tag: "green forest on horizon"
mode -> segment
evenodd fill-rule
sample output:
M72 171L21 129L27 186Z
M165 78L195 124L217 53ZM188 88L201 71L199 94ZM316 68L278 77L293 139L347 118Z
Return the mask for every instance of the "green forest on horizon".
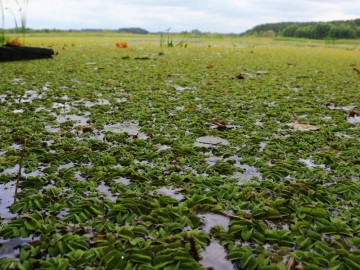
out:
M321 39L351 39L360 38L360 17L359 19L349 20L344 20L325 22L290 22L270 23L258 25L247 31L241 35L251 35L269 37L275 36L290 37L300 38Z

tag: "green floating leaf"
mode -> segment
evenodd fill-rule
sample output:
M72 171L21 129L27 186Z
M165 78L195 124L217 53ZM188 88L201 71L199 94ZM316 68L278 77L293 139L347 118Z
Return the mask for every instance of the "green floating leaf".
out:
M349 257L345 258L344 257L345 264L348 268L349 269L360 269L360 257L358 256L357 256L350 254Z
M264 244L266 240L265 234L264 236L262 233L258 232L253 232L251 236L251 240L252 239L258 243L260 244Z
M140 251L137 253L130 254L129 259L134 262L139 263L145 263L143 264L151 263L152 259L151 256L148 252Z
M248 241L251 237L252 236L252 232L253 230L248 228L247 225L241 232L241 236L244 241Z
M251 270L256 269L257 265L258 265L256 257L252 254L250 253L245 253L241 259L239 264L247 269Z
M154 266L159 269L163 269L162 268L175 262L173 256L171 255L159 255L161 256L156 256L153 261Z
M104 262L106 267L108 269L124 269L127 263L124 261L125 255L121 252L118 250L112 250L106 254L105 255L102 260L103 264Z
M235 251L230 253L229 253L227 257L228 260L232 261L239 260L243 257L244 253L239 251Z
M68 269L69 264L69 260L67 259L60 258L56 257L58 258L51 258L43 263L42 261L39 269L43 270L47 269L45 270L51 269L64 270Z
M314 208L305 207L298 209L299 218L308 215L315 218L326 218L328 214L327 213L324 209L320 208Z

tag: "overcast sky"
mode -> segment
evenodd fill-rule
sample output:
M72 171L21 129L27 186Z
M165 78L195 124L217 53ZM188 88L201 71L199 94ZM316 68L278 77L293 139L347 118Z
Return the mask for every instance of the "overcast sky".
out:
M260 24L272 22L295 21L318 21L341 20L360 18L360 0L166 0L62 0L58 1L52 0L29 0L27 11L27 27L37 29L47 28L68 29L98 28L109 29L116 29L124 27L140 27L152 31L164 31L168 28L175 32L196 29L206 32L240 33ZM14 27L14 20L11 11L4 11L7 18L5 28ZM17 8L12 7L12 12L16 13ZM2 0L6 2L16 2L13 0ZM17 0L22 3L28 0Z

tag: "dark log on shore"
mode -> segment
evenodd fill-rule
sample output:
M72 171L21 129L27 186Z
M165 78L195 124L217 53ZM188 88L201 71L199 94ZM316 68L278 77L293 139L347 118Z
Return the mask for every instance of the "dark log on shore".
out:
M0 62L11 61L31 60L36 59L41 59L50 58L54 55L54 51L52 49L35 47L17 46L10 45L6 45L4 46L0 46Z

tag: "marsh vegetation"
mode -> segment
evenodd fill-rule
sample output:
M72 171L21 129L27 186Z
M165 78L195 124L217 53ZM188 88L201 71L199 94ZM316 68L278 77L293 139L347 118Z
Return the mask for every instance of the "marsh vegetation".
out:
M101 33L96 35L66 35L46 34L28 35L28 44L50 46L59 53L53 60L1 63L0 92L0 137L0 269L204 269L209 267L223 269L360 269L360 255L360 173L359 74L354 70L360 67L359 44L329 44L311 41L279 41L267 39L209 38L189 39L187 48L177 46L176 37L172 48L159 46L159 37L151 36L110 35ZM17 199L13 202L16 180L20 177ZM116 42L127 42L127 48L115 47Z

